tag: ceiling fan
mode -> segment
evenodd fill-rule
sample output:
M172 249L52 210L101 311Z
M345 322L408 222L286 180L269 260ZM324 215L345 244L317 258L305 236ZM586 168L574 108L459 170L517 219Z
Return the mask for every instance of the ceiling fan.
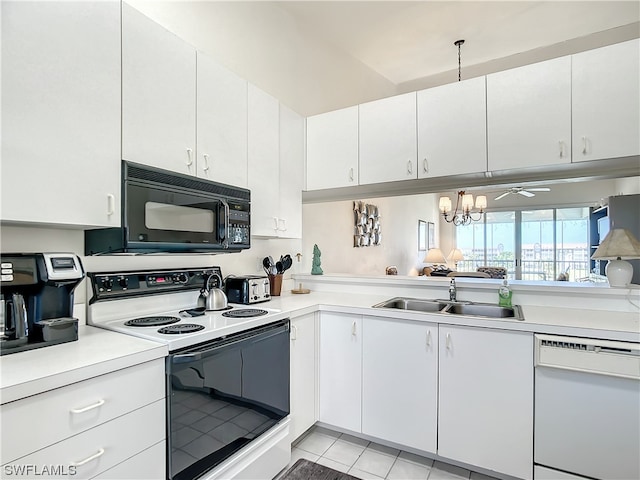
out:
M494 200L499 200L505 197L510 194L518 194L529 198L535 196L535 192L549 192L550 188L547 187L531 188L526 189L522 187L512 187L507 190L496 197Z

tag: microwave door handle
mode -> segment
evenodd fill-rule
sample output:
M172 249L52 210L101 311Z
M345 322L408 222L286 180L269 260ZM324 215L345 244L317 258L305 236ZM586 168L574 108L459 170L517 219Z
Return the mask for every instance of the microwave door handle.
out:
M229 242L230 228L229 219L230 211L228 203L224 200L220 200L224 206L225 226L225 236L223 242L223 248L227 249L229 246Z

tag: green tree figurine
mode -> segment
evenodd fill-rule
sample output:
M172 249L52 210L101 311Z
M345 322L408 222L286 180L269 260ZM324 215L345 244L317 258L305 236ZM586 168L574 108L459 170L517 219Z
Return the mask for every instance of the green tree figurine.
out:
M321 253L317 245L318 244L315 244L313 250L313 254L312 267L311 274L314 275L322 275L324 271L320 268L321 263L320 259Z

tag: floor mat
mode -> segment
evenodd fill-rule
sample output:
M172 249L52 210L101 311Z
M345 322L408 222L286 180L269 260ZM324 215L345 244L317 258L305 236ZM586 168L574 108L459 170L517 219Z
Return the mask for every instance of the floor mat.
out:
M280 480L361 480L356 477L334 470L330 468L310 461L305 459L299 459L285 474L280 477Z

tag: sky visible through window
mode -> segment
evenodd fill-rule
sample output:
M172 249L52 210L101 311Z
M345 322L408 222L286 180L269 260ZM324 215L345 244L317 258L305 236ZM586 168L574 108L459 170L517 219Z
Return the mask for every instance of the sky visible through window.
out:
M559 279L577 281L588 276L590 251L589 238L589 207L510 211L486 213L484 221L457 228L457 247L463 252L464 260L458 263L458 270L473 271L480 266L502 266L507 268L508 278L530 280L554 280ZM516 267L516 259L520 260Z

